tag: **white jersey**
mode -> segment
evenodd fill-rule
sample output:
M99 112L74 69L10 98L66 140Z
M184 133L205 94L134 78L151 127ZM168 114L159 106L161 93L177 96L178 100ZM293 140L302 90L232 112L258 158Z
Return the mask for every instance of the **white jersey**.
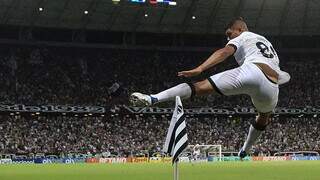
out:
M269 66L279 74L279 84L282 84L288 82L290 78L289 74L285 72L280 70L279 64L279 60L278 56L271 43L264 37L260 35L250 32L246 31L237 37L229 41L227 44L232 46L235 47L236 51L235 50L234 56L237 62L240 66L245 63L261 63L269 65Z
M250 32L243 32L242 34L228 42L227 45L231 45L236 48L236 50L234 54L234 56L237 62L240 66L244 63L252 62L263 63L268 65L272 68L279 69L279 60L277 54L274 49L271 43L264 37L260 35Z
M200 154L200 149L196 150L194 150L193 153L194 156L200 156L201 152Z

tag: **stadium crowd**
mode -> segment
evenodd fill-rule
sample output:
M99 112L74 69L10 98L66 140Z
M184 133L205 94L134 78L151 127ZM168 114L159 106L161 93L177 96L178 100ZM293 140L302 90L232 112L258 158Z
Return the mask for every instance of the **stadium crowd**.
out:
M168 116L138 116L88 117L83 117L85 118L60 116L56 117L27 117L1 116L0 123L0 154L24 154L37 153L56 154L58 155L71 153L94 154L109 154L124 156L135 155L142 152L147 152L151 155L156 152L160 152L163 145L170 119ZM320 151L320 135L319 131L320 123L317 118L274 118L272 122L253 149L255 153L262 153L272 154L277 152L290 151ZM187 128L190 144L222 145L223 151L230 152L238 151L245 139L249 125L250 118L231 117L189 117L187 120Z
M69 48L3 47L0 51L0 104L51 105L95 105L107 107L117 104L128 104L128 94L135 91L141 91L147 93L157 92L181 82L187 81L176 76L177 71L191 68L205 60L211 52L184 52L137 50L112 50ZM113 154L126 155L134 154L142 150L147 150L151 153L159 151L161 149L170 118L166 116L149 117L129 116L83 117L85 118L60 116L52 117L39 116L19 117L2 115L0 119L0 153L20 153L24 154L41 152L46 153L64 153L68 152L91 153L113 152ZM318 71L320 69L319 58L283 55L280 59L282 68L291 74L291 82L281 87L278 107L319 107L320 81ZM270 152L308 150L319 150L320 140L319 122L317 118L286 118L282 120L276 117L254 149L256 151ZM191 140L190 144L222 144L223 151L238 151L245 138L249 124L249 119L243 118L189 117L188 122L188 133ZM250 99L246 96L223 97L211 95L207 97L200 97L184 102L186 107L233 107L252 106ZM235 67L235 61L230 60L201 75L199 79L207 77L211 74ZM172 104L165 104L161 106L167 106ZM194 81L198 79L190 79Z
M154 93L174 85L180 82L193 81L197 79L181 79L176 76L177 71L191 68L199 64L209 56L211 52L181 52L141 50L105 50L70 48L47 48L25 47L13 48L5 47L0 50L0 102L4 104L12 104L16 103L30 105L56 104L89 105L110 105L112 102L118 104L128 104L127 95L135 91L141 91L147 93ZM316 106L320 105L319 93L320 93L318 68L320 69L319 58L313 57L308 58L304 57L283 55L280 58L282 68L290 73L292 77L291 82L281 87L278 106L283 107L295 107ZM251 106L251 100L246 96L224 97L212 96L197 98L191 103L187 103L189 107L206 106L212 107L217 106L225 106L229 107L242 106ZM235 61L228 60L200 76L199 79L208 77L211 74L236 67Z

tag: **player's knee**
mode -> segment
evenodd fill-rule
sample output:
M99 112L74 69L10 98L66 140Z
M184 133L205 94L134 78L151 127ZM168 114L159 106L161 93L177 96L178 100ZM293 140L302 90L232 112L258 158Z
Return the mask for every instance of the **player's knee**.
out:
M196 88L194 83L187 82L189 83L186 83L190 86L191 92L191 97L189 98L193 99L193 98L196 94Z
M263 131L265 130L268 124L264 124L260 122L258 122L254 120L251 122L251 124L254 128L258 130Z
M202 80L204 81L200 81L193 84L196 96L197 95L206 95L212 93L213 90L208 81L209 80Z
M252 121L251 123L254 128L258 130L261 130L262 131L266 129L266 128L270 123L270 113L259 113L259 114L256 120Z

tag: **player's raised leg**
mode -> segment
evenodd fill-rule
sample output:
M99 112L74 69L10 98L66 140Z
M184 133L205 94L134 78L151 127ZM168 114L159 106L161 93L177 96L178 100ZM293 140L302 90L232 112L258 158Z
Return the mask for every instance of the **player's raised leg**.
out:
M193 84L183 83L171 88L154 95L147 95L140 93L134 93L130 96L130 100L132 104L137 106L141 105L145 106L149 106L158 102L161 102L173 100L177 95L184 99L190 98L194 95L202 95L211 93L215 92L212 85L210 83L208 79L201 81ZM187 77L187 78L196 76L200 74L204 71L225 60L235 52L235 48L232 46L225 46L225 47L216 51L203 63L197 67L193 69L185 71L178 72L178 76L183 77Z
M214 93L214 90L212 86L208 80L207 79L205 80L194 83L182 83L178 85L163 91L157 94L148 95L137 92L133 93L130 97L130 101L133 105L138 106L150 106L154 104L168 101L172 101L174 100L176 96L180 96L183 99L187 99L192 97L195 95L206 95L212 93Z
M251 148L262 133L270 122L270 118L271 112L269 113L259 113L257 119L256 117L256 121L252 122L250 126L247 138L243 146L239 152L239 154L238 154L241 159L245 157Z

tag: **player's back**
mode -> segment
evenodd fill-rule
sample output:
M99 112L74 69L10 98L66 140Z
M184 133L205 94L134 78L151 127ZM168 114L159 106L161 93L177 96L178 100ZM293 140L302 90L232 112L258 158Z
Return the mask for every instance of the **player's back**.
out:
M237 37L231 40L227 43L227 45L231 45L235 47L236 49L234 56L237 62L240 66L245 63L260 63L268 65L271 68L276 71L279 75L279 84L282 84L287 82L291 79L289 74L285 72L280 70L279 63L279 59L277 54L270 41L269 41L264 37L258 34L246 31L242 33Z
M280 69L279 66L279 59L276 52L273 47L271 43L264 37L260 35L250 32L243 32L241 35L229 41L228 44L232 44L236 46L238 48L237 49L234 55L236 60L237 61L239 65L250 62L255 63L263 63L269 65L272 69L276 70L276 71Z

